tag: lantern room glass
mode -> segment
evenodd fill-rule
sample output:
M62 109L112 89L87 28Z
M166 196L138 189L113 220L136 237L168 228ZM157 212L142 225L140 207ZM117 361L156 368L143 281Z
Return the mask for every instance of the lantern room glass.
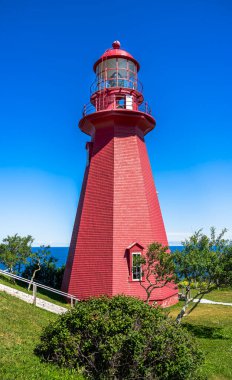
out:
M105 60L98 64L96 68L97 80L97 87L99 91L104 88L108 88L121 87L126 88L137 89L137 68L134 62L130 60L123 58L111 58Z

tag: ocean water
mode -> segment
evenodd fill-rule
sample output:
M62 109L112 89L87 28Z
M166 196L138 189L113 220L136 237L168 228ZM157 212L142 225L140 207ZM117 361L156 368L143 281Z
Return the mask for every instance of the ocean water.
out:
M59 267L66 263L67 258L68 254L69 247L50 247L51 255L55 257L57 260L56 266L57 265ZM33 252L37 252L35 251L39 248L33 247L32 250Z
M66 263L66 261L68 254L69 247L51 247L50 250L51 250L51 254L58 260L57 262L57 266L61 266ZM177 249L182 249L182 246L170 246L171 251L173 252ZM33 248L33 250L36 250L36 248Z
M59 267L66 263L67 258L68 254L69 247L50 247L51 255L55 257L57 260L57 261L56 265ZM177 249L182 249L182 246L170 246L171 251L173 252ZM37 247L33 247L32 250L34 253L38 249ZM4 269L4 267L1 263L0 265L0 269Z

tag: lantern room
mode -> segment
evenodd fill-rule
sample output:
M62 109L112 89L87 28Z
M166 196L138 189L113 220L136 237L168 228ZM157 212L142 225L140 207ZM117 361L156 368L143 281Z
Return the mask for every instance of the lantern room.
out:
M99 91L103 88L116 88L114 87L137 89L137 73L139 69L138 63L134 59L130 54L125 51L120 49L120 41L115 41L112 45L112 49L108 49L103 55L99 61L94 66L94 70L96 73L97 87Z
M126 88L137 89L137 68L135 64L131 60L123 58L110 58L98 64L96 68L97 82L98 90L104 88L121 87Z
M94 82L91 87L91 96L90 101L92 106L95 106L95 112L102 111L102 110L123 109L139 111L145 112L150 114L151 113L146 103L142 103L144 102L142 86L138 79L139 64L131 54L120 48L120 41L114 41L111 48L105 51L105 52L96 62L93 67L96 77ZM93 112L91 105L89 109L85 108L84 111L84 115Z

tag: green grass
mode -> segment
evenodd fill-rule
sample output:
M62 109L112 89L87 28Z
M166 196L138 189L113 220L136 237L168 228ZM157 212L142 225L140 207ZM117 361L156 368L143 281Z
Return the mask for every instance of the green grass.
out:
M232 379L232 307L228 306L199 304L196 308L190 315L183 318L183 324L196 338L202 350L205 354L205 363L201 369L201 373L211 380L225 380ZM232 297L232 290L227 290L223 291L216 291L212 292L211 297L212 300L228 302ZM175 317L179 311L182 305L181 301L180 303L170 308L170 316ZM208 294L207 297L209 299Z
M70 308L70 304L67 303L63 297L54 293L48 291L44 289L37 288L37 297L53 303L60 306L68 308ZM32 295L33 294L32 290L28 291L27 288L28 284L24 282L18 280L15 282L10 278L8 276L0 275L0 283L4 285L9 286L25 293L28 294Z
M232 290L228 288L224 288L226 289L221 289L212 291L204 296L203 298L214 301L221 302L225 302L232 303ZM193 289L191 289L191 297L192 297L196 296L197 292L197 290ZM180 291L181 293L181 288Z
M221 289L210 292L212 293L207 294L204 298L208 299L209 300L220 302L232 303L232 290L230 289L226 289L220 290Z
M43 327L57 318L54 314L47 312L8 295L0 292L0 380L32 380L49 379L85 380L78 373L60 369L50 364L41 363L37 357L33 354L34 347L39 341L39 337ZM201 373L205 375L208 380L232 380L232 307L228 306L199 304L195 310L188 316L183 318L183 324L196 338L200 346L206 357L205 363L201 368ZM205 298L217 301L232 302L232 289L228 289L211 292ZM182 302L170 308L169 307L170 316L174 318L180 310ZM12 286L6 279L0 279L0 282ZM54 302L54 300L46 296L47 301ZM14 285L17 289L22 290L18 285ZM57 302L58 304L65 305Z
M39 341L39 337L43 327L57 318L57 316L44 310L37 308L3 292L0 292L0 368L0 379L3 380L60 380L84 380L84 378L75 371L69 371L65 369L61 369L51 364L41 363L38 357L34 355L33 351L36 345Z

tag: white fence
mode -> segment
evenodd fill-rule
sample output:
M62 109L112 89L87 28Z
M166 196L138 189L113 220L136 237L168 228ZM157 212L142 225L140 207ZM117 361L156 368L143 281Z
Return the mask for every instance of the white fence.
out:
M7 276L13 279L21 281L32 285L33 287L33 304L37 305L36 304L37 292L37 288L45 289L46 290L50 292L64 297L70 299L71 307L73 307L74 303L78 302L78 298L68 293L63 292L59 290L52 288L36 282L24 278L0 269L0 274Z

